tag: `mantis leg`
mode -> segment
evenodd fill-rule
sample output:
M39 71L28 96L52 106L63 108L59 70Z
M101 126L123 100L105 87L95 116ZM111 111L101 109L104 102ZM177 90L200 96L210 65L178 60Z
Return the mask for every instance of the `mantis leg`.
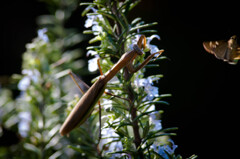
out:
M127 67L129 72L132 73L134 73L141 69L147 64L148 64L151 59L157 54L159 54L155 59L159 57L162 53L163 52L165 51L163 50L159 50L159 51L148 56L140 65L135 68L134 67L132 63L132 62L127 65L126 67Z
M155 59L159 57L164 51L165 50L159 50L159 51L148 56L140 65L135 68L134 68L132 73L134 73L141 69L147 64L148 64L151 59L157 54L159 55L155 58Z
M100 101L98 101L99 109L99 141L98 141L100 144L101 136L101 106ZM100 74L103 75L102 69L100 63L100 58L98 58L97 61L98 66Z
M98 101L99 109L99 138L98 142L100 143L101 137L101 106L100 101Z
M115 95L109 92L105 91L104 93L107 95L117 98L128 101L129 103L130 101L130 100L126 98L120 97L122 96Z
M100 58L98 58L97 61L98 66L100 74L101 75L103 75L102 69L100 63Z

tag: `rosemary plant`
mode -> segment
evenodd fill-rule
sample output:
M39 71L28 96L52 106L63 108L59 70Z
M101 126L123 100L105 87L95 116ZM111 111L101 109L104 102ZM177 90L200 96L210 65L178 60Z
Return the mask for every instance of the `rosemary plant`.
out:
M78 129L79 137L79 144L68 146L80 152L88 157L101 158L182 158L174 153L177 146L169 137L176 134L171 132L177 128L162 128L160 117L163 111L159 109L159 106L169 104L162 99L171 95L169 94L159 94L158 89L154 84L163 76L157 72L153 75L145 76L146 71L145 67L134 74L129 72L127 68L124 68L107 84L106 90L115 96L103 95L100 101L103 109L96 108L87 122ZM156 30L149 29L152 25L157 25L157 22L149 23L146 24L139 16L130 22L127 19L129 11L133 9L140 1L133 1L129 0L123 1L113 0L95 0L91 3L80 3L81 6L87 6L81 16L86 16L85 27L88 29L83 32L86 34L92 34L93 38L89 42L90 46L87 47L87 56L90 58L88 62L88 68L90 72L94 72L98 70L97 59L100 58L100 64L104 73L111 69L115 62L119 60L124 53L133 49L133 45L136 44L139 38L142 34L147 35L146 47L143 51L150 54L159 51L158 46L150 44L153 39L160 40L160 36L156 34ZM158 62L166 57L161 57L151 61L146 67L158 67ZM144 60L144 56L140 56L134 61L135 65ZM97 120L101 111L101 123ZM97 135L99 130L102 135ZM92 80L93 83L98 77Z

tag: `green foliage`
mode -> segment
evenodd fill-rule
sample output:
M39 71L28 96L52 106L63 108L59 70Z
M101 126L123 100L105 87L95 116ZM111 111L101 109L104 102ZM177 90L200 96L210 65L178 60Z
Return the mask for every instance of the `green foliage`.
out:
M83 68L84 64L79 58L83 55L80 49L75 49L75 45L79 44L84 39L83 35L78 33L73 29L66 29L64 26L65 21L70 17L71 13L75 10L78 5L78 0L74 0L72 1L46 1L50 9L51 15L45 15L38 18L38 22L42 29L38 29L38 36L30 43L26 45L26 52L23 54L22 75L13 75L12 77L14 82L18 82L17 86L21 93L14 101L11 96L11 91L6 89L1 89L1 104L0 111L4 113L1 116L1 124L2 128L12 129L19 137L20 135L18 144L0 148L0 156L4 158L70 158L78 158L82 154L78 154L65 146L72 141L61 137L59 133L59 129L66 116L65 109L73 91L69 91L69 86L73 86L70 78L62 77L65 73L66 69L79 70Z
M0 135L2 136L6 130L10 130L17 134L18 143L10 144L4 147L0 147L0 158L84 158L88 159L97 158L147 158L182 159L180 155L175 154L176 146L170 137L176 135L177 127L169 128L163 128L161 124L162 106L169 105L165 100L170 94L159 94L158 89L155 85L163 75L157 71L152 76L147 72L148 68L159 68L161 60L167 58L163 56L157 57L142 69L135 73L130 73L125 67L105 86L108 94L104 94L100 100L101 108L96 106L93 112L86 122L71 132L68 137L63 137L58 133L61 125L81 97L74 95L80 92L67 75L69 70L81 72L81 76L97 70L96 60L100 57L100 63L104 73L111 69L124 53L132 50L132 47L143 33L147 38L146 45L144 49L145 55L139 56L133 61L134 66L138 66L150 54L159 51L158 47L149 43L154 39L161 40L156 31L150 28L158 22L146 23L138 16L129 23L128 14L141 0L127 0L123 1L113 0L95 0L91 3L79 3L86 8L82 11L82 16L86 16L85 26L88 30L82 32L86 34L94 34L89 41L90 46L87 47L88 65L88 70L84 67L86 62L80 59L83 55L82 50L76 47L85 37L73 29L65 28L64 25L78 5L78 0L41 0L46 3L51 14L40 16L37 20L41 29L38 30L38 36L30 43L26 45L26 51L23 55L22 74L12 76L13 81L21 92L16 99L12 99L12 92L8 89L0 89L0 124L1 128ZM188 159L195 159L195 154ZM98 76L91 81L97 81Z

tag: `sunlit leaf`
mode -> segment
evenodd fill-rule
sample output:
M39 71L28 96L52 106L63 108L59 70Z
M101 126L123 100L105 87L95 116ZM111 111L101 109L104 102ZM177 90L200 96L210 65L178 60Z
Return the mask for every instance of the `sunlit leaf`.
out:
M145 24L134 27L130 29L130 32L137 31L135 30L145 28L159 24L156 22L152 22L154 23Z
M41 156L41 150L39 148L32 144L28 143L24 143L24 145L23 145L25 149L26 149L35 153L39 155L37 156Z

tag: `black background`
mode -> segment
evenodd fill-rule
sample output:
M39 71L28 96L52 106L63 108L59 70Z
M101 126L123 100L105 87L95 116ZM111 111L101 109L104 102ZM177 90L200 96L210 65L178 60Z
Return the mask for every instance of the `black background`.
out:
M202 46L202 42L208 40L226 40L235 34L240 38L240 8L236 1L200 1L200 0L188 2L179 1L144 0L133 10L129 16L130 19L140 17L147 22L158 21L158 26L154 28L157 29L161 38L161 42L155 41L159 48L165 49L164 53L170 60L160 61L160 69L154 70L165 75L159 82L159 89L160 93L171 93L172 97L167 99L171 106L160 106L164 110L163 123L163 127L180 127L174 140L178 147L177 152L185 158L192 154L196 154L201 158L235 158L238 154L238 145L239 135L238 130L239 120L240 92L240 64L232 65L217 59L212 55L205 52ZM1 37L3 41L0 54L0 75L10 75L14 73L20 73L21 69L21 55L25 50L25 44L31 42L32 38L37 36L37 30L36 17L43 14L49 14L44 4L34 0L27 0L21 1L17 0L5 1L1 6ZM84 24L84 19L80 14L83 7L73 13L73 16L68 23L68 27L77 27L81 30Z

